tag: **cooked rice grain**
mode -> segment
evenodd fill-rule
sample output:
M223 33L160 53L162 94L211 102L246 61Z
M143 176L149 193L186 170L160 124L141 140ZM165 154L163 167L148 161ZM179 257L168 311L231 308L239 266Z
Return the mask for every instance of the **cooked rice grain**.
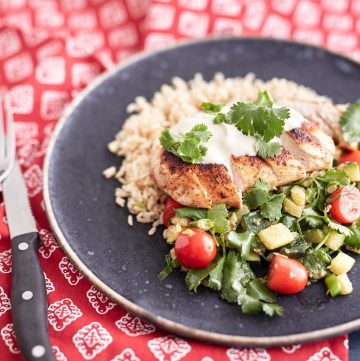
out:
M136 97L135 101L127 106L127 111L131 114L125 122L122 128L116 135L114 140L108 144L108 149L113 153L124 158L120 167L116 172L115 177L122 184L122 188L117 188L115 193L116 203L123 207L127 197L127 207L130 213L136 215L136 221L143 223L154 223L148 234L154 234L158 225L162 223L162 211L164 207L166 196L157 186L151 174L150 161L151 148L154 141L158 139L163 129L174 125L183 117L192 115L198 111L202 102L228 103L240 100L255 100L259 88L268 90L275 99L292 99L324 104L331 102L328 98L320 96L310 89L288 80L275 78L266 82L255 78L254 74L249 74L242 78L227 78L221 73L215 74L212 80L206 81L198 72L189 83L178 77L173 77L171 85L165 84L154 95L150 102L143 97ZM128 217L128 223L132 226L133 220Z

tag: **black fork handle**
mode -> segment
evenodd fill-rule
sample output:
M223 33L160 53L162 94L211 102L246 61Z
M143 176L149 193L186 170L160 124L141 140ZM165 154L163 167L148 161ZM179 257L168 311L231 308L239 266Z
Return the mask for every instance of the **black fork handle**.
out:
M11 294L12 316L15 332L20 349L26 361L54 361L48 334L47 309L47 299L45 279L37 257L39 244L39 236L37 232L33 232L27 234L16 236L11 240L12 254L12 277Z

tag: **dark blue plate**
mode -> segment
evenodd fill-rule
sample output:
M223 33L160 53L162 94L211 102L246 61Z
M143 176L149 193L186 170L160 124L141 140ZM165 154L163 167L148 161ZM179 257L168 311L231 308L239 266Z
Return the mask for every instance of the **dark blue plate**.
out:
M286 310L282 317L251 316L243 315L238 307L222 301L215 293L202 289L195 295L186 290L181 272L176 272L162 283L155 277L164 264L164 255L169 251L160 233L152 237L146 236L149 226L137 224L130 228L127 223L127 211L114 204L114 191L117 182L106 181L102 176L103 169L120 161L107 151L107 145L127 117L126 107L136 96L141 95L148 98L165 83L169 83L174 75L190 80L197 71L209 79L219 70L229 77L242 76L252 71L260 78L284 77L309 86L321 94L329 96L336 102L351 102L358 98L360 93L360 66L350 60L319 48L290 42L259 39L230 38L186 43L168 49L134 58L127 63L102 76L78 97L57 129L46 159L44 196L50 222L61 246L84 275L101 290L127 310L148 319L157 325L171 332L207 341L228 344L266 346L310 341L331 336L360 328L360 262L356 264L350 275L354 285L354 291L350 296L333 299L327 297L322 282L311 286L297 296L281 297L279 301Z

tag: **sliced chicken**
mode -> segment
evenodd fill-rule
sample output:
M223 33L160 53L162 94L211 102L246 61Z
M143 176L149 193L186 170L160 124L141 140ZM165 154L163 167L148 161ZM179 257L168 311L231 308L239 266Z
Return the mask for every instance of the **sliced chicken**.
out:
M279 186L283 185L302 179L306 177L306 173L304 165L287 149L283 147L282 152L280 155L273 158L264 158L264 160L269 167L270 167L277 178L277 182L276 185Z
M212 204L211 199L207 196L207 192L199 181L197 176L193 172L190 164L184 162L179 158L169 153L164 151L160 144L155 144L152 150L151 161L153 175L159 187L176 200L185 206L193 206L195 205L200 208L210 208Z
M305 123L304 121L301 127L310 133L321 145L323 147L333 156L335 154L336 148L333 140L330 135L329 136L326 132L322 131L320 124L316 121L309 119L305 119Z
M234 207L239 208L241 204L241 199L242 195L238 193L238 191L227 169L224 165L218 164L195 164L190 166L192 170L197 177L199 181L206 191L208 196L211 200L213 204L218 204L225 203L229 207Z
M237 188L242 191L245 191L254 186L255 181L259 179L263 180L267 182L274 188L277 184L277 177L270 167L260 158L256 156L232 156L231 160L234 182Z
M335 142L341 146L346 146L346 143L343 138L342 135L341 127L339 122L341 114L345 111L347 106L342 104L336 105L330 102L325 100L320 102L308 101L302 101L290 99L282 99L277 101L280 105L292 107L308 119L317 122L321 130L335 140Z
M319 141L306 130L302 128L295 128L288 132L284 132L281 137L282 145L292 153L294 157L302 163L306 172L311 172L315 170L319 170L326 169L332 166L333 156Z
M163 149L159 144L155 144L152 150L151 162L153 174L158 186L177 201L185 206L204 208L209 208L214 204L224 203L228 207L240 208L241 204L241 193L238 192L225 166L213 164L205 164L205 165L185 163L179 158Z

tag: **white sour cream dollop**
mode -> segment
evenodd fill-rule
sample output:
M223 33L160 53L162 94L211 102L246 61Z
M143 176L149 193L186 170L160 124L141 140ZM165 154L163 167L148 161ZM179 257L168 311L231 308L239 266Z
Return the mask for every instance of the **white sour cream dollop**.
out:
M214 115L201 112L199 112L191 116L184 118L171 128L171 131L177 134L181 133L185 133L191 130L194 125L201 124L205 124L212 135L210 139L205 145L207 149L207 153L202 160L201 164L224 164L232 176L231 157L232 155L237 156L255 156L256 154L255 147L256 139L252 136L245 135L234 126L222 123L220 124L214 124L213 121ZM285 121L284 131L288 131L300 127L305 118L296 110L288 107L291 116ZM224 106L222 113L226 112L230 109L231 104Z

